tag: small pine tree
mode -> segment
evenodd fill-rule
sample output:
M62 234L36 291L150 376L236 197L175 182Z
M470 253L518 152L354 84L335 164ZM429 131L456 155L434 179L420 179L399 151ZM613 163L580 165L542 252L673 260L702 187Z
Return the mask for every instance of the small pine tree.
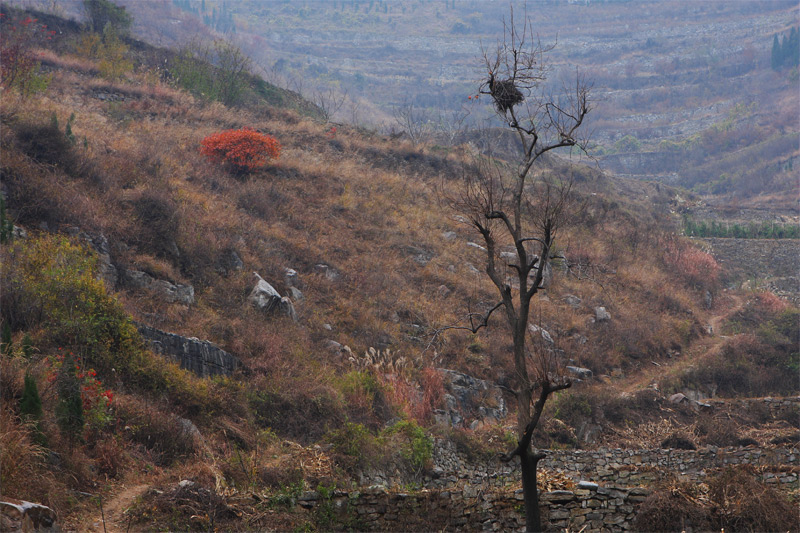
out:
M33 357L33 353L34 349L32 343L30 335L26 332L23 337L21 344L23 357L28 360L29 360Z
M80 439L84 424L83 407L82 403L80 382L77 377L75 363L71 355L68 354L57 376L57 390L59 399L55 411L57 423L61 431L72 441Z
M5 199L4 195L0 195L0 244L8 244L13 238L13 224L7 217Z
M0 352L10 357L13 353L12 338L12 334L9 322L4 320L0 337Z
M41 418L42 414L42 403L40 398L36 381L29 373L25 373L23 395L20 400L20 414L30 420L37 420Z

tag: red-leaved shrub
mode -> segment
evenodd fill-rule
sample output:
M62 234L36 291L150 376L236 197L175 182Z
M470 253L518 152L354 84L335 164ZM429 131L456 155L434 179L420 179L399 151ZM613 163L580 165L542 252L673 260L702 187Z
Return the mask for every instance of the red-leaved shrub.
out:
M270 161L279 157L281 148L280 143L273 137L248 128L244 128L237 130L226 130L207 137L201 141L201 152L213 162L225 164L238 173L246 173L262 168Z

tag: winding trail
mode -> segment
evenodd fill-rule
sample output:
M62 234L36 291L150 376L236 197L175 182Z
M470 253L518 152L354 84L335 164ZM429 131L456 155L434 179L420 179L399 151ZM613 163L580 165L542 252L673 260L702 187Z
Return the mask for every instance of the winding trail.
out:
M124 513L134 502L139 497L151 486L147 484L140 484L134 486L126 487L115 495L107 502L103 503L103 510L102 514L98 508L96 512L86 523L86 531L94 532L117 533L126 533L128 526Z
M638 375L627 376L624 384L618 389L621 394L629 394L642 389L650 387L666 374L682 370L695 363L698 357L720 349L725 341L725 337L719 335L720 330L725 321L744 307L745 301L741 296L727 292L725 296L725 310L714 314L709 318L708 323L711 327L711 335L705 336L695 340L687 349L683 356L665 361L661 361L649 368L642 369Z

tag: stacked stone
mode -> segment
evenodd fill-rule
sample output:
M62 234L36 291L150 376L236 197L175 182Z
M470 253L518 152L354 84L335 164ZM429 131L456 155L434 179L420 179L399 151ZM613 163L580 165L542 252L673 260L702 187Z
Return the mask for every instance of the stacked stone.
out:
M317 492L306 492L299 500L299 504L306 509L313 509L322 503L332 504L343 520L357 520L364 529L379 531L404 530L435 530L451 528L461 531L524 531L523 495L521 490L488 490L470 486L460 490L424 490L416 492L391 492L382 487L371 487L360 492L336 491L326 503ZM582 529L589 531L628 531L636 515L636 507L650 492L645 488L601 487L593 483L581 483L577 489L570 491L562 490L543 493L539 499L543 520L549 524L548 529Z

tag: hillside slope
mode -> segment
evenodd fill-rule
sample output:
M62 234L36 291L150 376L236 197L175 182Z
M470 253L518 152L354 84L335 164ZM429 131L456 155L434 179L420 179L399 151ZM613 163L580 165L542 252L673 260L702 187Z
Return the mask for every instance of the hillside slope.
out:
M459 188L459 174L469 167L468 148L415 147L378 134L320 124L293 111L264 105L232 108L192 96L153 76L144 62L117 80L101 79L99 65L64 41L56 50L40 52L51 79L46 91L25 96L8 89L0 102L0 179L8 218L17 226L16 237L2 246L3 323L11 328L2 354L3 492L51 505L75 521L88 514L92 500L74 501L67 490L104 493L124 485L167 484L189 478L221 495L234 490L270 491L276 499L298 486L353 482L366 467L424 469L429 435L472 439L471 426L502 435L507 421L479 414L502 411L503 391L451 405L443 368L502 385L514 382L505 327L499 320L485 335L435 334L442 326L460 324L468 311L494 303L473 243L479 236L441 201L440 192ZM676 191L653 183L617 181L591 169L552 162L541 170L574 178L579 207L558 242L568 264L554 260L552 281L536 305L537 323L553 337L571 365L591 370L594 376L561 401L561 420L570 425L565 439L557 426L546 428L540 444L582 445L580 402L600 390L621 418L607 417L611 424L626 424L624 413L638 408L610 392L652 366L707 354L693 352L722 303L719 273L712 258L675 234L670 209ZM738 371L764 370L742 390L722 387L728 396L797 393L784 368L797 362L790 347L796 338L796 311L772 295L747 294L755 303L736 318L738 332L756 330L727 352L744 355ZM202 156L199 143L210 134L247 127L274 136L282 146L280 158L249 174L237 173ZM210 341L241 363L233 374L204 380L157 354L165 347L141 342L144 325L186 337ZM256 309L248 298L259 278L290 299L297 319ZM687 385L705 394L726 370L724 358L706 373L664 373L663 391L671 392ZM20 406L30 394L30 378L39 385L42 409L38 415ZM161 516L174 530L197 526L190 516ZM84 403L84 418L69 417L70 397ZM451 428L440 416L456 413L464 422ZM641 416L659 418L663 413L645 410ZM754 354L772 354L766 363Z

